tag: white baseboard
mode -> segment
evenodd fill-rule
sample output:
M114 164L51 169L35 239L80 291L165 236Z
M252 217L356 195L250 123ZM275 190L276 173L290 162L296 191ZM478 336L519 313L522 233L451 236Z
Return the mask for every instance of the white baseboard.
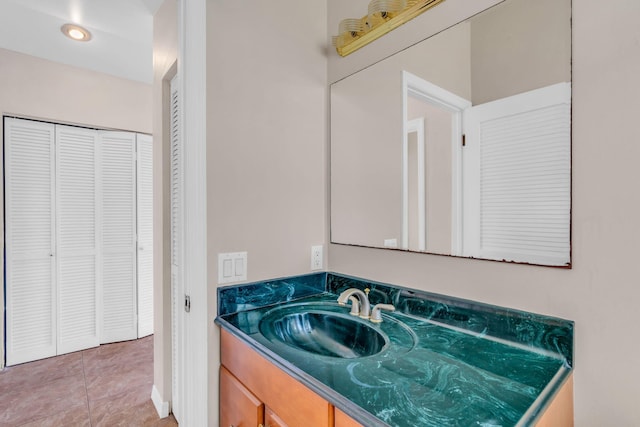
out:
M154 384L152 388L151 399L160 418L164 418L169 416L169 402L163 401L161 396L158 390Z

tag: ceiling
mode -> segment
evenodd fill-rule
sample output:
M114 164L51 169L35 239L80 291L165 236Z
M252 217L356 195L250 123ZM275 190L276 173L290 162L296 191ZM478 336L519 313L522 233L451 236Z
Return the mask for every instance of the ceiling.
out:
M0 0L0 48L6 49L66 64L101 72L128 79L148 83L152 83L152 60L153 16L164 0ZM65 23L80 24L92 33L92 39L88 42L78 42L65 37L59 29Z

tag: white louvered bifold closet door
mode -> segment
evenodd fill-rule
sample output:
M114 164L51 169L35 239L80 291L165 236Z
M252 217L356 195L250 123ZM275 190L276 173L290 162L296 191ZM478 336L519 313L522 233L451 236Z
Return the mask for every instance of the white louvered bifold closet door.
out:
M4 119L5 146L5 205L6 239L6 364L12 365L56 355L56 305L54 241L54 145L55 129L53 124L9 118Z
M465 125L468 142L464 152L465 234L465 255L502 260L562 266L570 263L571 127L571 88L569 83L562 83L474 107L465 113Z
M98 131L101 157L100 166L101 179L102 241L102 299L103 307L101 343L107 343L137 338L136 277L136 231L135 227L136 209L135 134L130 132Z
M99 345L101 307L98 257L99 241L98 177L96 171L98 167L97 133L93 130L67 126L56 125L56 146L57 258L58 314L58 355Z
M153 194L152 139L150 135L137 134L137 211L138 247L138 337L143 337L152 334L154 330L153 325Z
M183 152L180 127L181 119L178 85L179 80L176 75L171 82L170 127L171 132L170 175L170 201L171 205L170 218L171 285L172 325L172 409L176 420L180 423L182 411L183 381L183 342L184 288L182 278L182 270L183 202Z

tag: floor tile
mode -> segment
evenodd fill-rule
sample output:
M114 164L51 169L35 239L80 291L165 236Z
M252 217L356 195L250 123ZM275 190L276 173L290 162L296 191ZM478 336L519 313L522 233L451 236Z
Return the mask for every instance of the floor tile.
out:
M38 419L28 423L20 425L20 427L67 427L65 426L74 427L91 427L88 409L85 407L79 407L77 408L63 411L44 418Z
M153 384L153 371L152 367L145 367L134 366L116 371L112 370L96 375L86 375L86 386L88 398L90 402L117 396L132 389L138 389L146 386L148 390L145 397L150 398L151 391Z
M143 385L145 386L131 387L117 395L113 395L97 400L89 400L89 406L92 423L95 425L102 420L107 419L114 415L128 409L138 407L150 401L151 386Z
M0 397L8 392L15 393L25 390L30 390L34 387L42 387L45 383L62 378L77 375L83 375L82 357L81 352L77 352L50 358L9 367L0 372Z
M177 427L178 425L177 421L176 420L172 414L169 417L163 418L156 421L151 424L151 427Z
M73 410L80 407L87 408L88 403L84 379L80 374L47 382L42 386L35 386L28 390L23 390L16 393L6 393L0 400L0 425L19 425L46 417L64 410Z
M83 351L10 367L0 372L0 427L55 427L68 426L73 427L116 426L177 427L177 422L173 416L160 419L150 398L153 381L153 335L139 340L104 345Z
M149 365L152 370L153 358L153 341L149 337L136 341L121 343L115 343L101 346L94 349L85 350L82 354L85 372L88 376L92 376L129 368L133 366L138 366L143 367Z
M92 424L94 427L103 426L107 427L116 426L151 426L159 420L159 418L153 403L149 400L137 405L119 409L119 410L103 414L100 418L94 418L92 414Z

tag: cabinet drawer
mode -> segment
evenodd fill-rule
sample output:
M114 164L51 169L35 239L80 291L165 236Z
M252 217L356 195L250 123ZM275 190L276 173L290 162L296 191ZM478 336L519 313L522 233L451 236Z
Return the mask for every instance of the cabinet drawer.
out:
M220 369L220 426L257 426L263 422L264 416L264 404L255 396L226 369L221 366Z
M221 363L261 401L279 416L280 420L290 426L333 426L333 406L260 355L237 338L222 329L221 334Z
M354 420L349 416L339 409L335 407L335 427L361 427L363 425Z

